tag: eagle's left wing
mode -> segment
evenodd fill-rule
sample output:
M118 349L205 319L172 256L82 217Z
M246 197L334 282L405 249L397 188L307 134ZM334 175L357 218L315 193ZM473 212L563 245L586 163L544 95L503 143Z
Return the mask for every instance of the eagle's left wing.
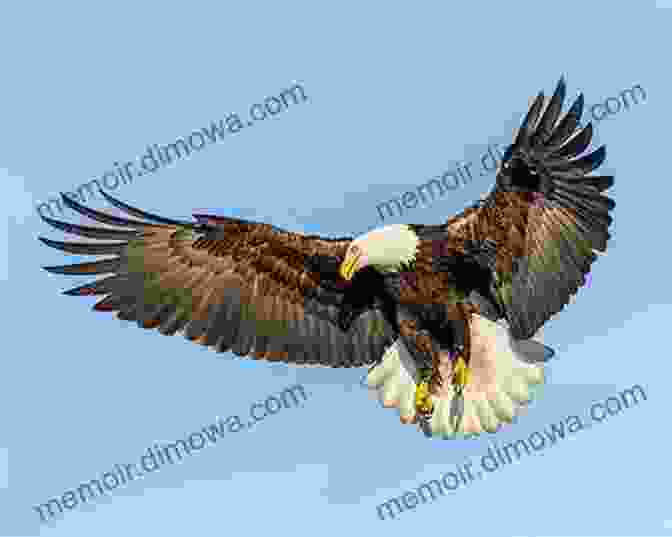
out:
M515 338L524 339L532 337L542 324L562 309L585 282L585 277L596 257L595 251L604 252L610 235L608 229L613 220L609 213L616 204L601 193L613 185L613 176L587 176L601 165L607 154L604 145L589 154L581 155L589 146L592 136L592 127L590 123L577 132L583 107L583 96L579 95L565 116L558 121L565 95L565 84L562 77L542 114L544 95L540 92L528 112L513 144L504 154L495 187L486 198L446 222L442 240L432 246L434 258L478 251L479 245L483 245L483 252L492 251L490 260L498 300Z

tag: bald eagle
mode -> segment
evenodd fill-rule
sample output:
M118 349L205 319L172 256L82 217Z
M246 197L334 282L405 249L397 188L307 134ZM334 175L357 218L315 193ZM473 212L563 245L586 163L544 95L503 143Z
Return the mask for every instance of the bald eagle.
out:
M586 153L593 133L591 124L579 125L584 103L582 93L560 119L566 88L563 76L549 100L539 92L499 165L494 186L488 195L441 225L387 225L358 237L329 238L290 232L268 224L222 216L194 214L194 221L178 221L137 209L100 191L107 201L130 217L124 218L87 207L62 194L64 204L82 215L112 227L77 225L42 217L47 223L60 231L97 240L93 242L62 242L40 237L41 242L68 253L112 256L94 262L44 267L50 273L108 275L91 283L65 291L65 295L102 297L92 309L116 314L117 318L166 335L181 333L190 341L242 357L295 364L353 368L368 366L367 383L386 407L397 408L402 423L414 423L429 436L453 438L495 431L523 410L535 385L543 384L545 363L554 353L535 337L542 325L567 305L585 282L597 253L605 252L615 203L602 193L614 184L613 176L588 175L606 159L605 147Z

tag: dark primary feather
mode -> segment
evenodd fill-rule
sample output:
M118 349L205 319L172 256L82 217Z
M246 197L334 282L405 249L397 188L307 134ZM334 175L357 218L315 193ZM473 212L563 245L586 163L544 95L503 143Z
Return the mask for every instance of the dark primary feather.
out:
M69 253L80 255L99 255L114 254L118 255L122 253L126 243L120 242L111 243L107 242L96 243L68 242L58 241L47 239L39 236L39 240L48 246Z
M547 105L543 115L536 129L532 139L532 144L536 145L545 144L553 133L553 129L559 117L566 94L566 85L563 78L561 78L551 99Z
M144 211L133 207L121 201L114 198L101 189L100 193L110 204L132 216L149 221L154 223L184 227L193 229L197 227L190 223L167 218ZM76 204L80 208L74 209L81 213L80 209L85 209L82 205ZM72 204L68 205L73 208Z
M65 206L91 219L117 228L81 226L44 217L45 222L59 230L84 237L118 242L68 242L39 238L47 246L72 254L113 256L99 261L44 267L47 271L58 274L108 274L103 278L65 291L66 295L103 297L93 306L96 311L116 312L119 319L134 322L144 328L155 328L166 336L182 331L185 337L216 350L259 359L336 367L355 367L376 362L395 333L380 302L372 293L374 282L363 273L344 286L336 269L351 238L332 239L291 233L273 226L227 217L201 215L197 224L162 217L130 206L103 192L106 201L139 220L126 219L89 208L63 195ZM346 332L338 325L346 314L351 329ZM369 329L373 325L379 327L375 333Z
M581 120L584 104L584 98L581 93L571 106L567 113L559 123L544 146L544 151L552 151L564 144L571 134L575 131Z
M128 240L141 235L141 233L135 230L121 230L95 227L78 225L60 221L42 216L42 219L48 224L57 229L66 233L74 234L82 237L98 239L124 240Z

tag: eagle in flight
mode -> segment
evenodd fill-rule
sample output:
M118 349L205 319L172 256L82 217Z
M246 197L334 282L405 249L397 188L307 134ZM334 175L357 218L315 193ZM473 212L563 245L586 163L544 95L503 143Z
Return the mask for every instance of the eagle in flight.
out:
M180 333L193 342L242 357L300 365L355 368L369 366L367 383L384 405L398 410L402 423L415 424L428 436L455 438L496 431L523 410L536 386L544 383L544 365L554 352L535 338L543 324L566 306L584 283L597 253L605 252L615 203L602 193L614 184L613 176L588 175L601 165L606 155L605 146L587 152L593 133L592 125L580 126L584 101L581 93L560 119L566 88L563 76L550 99L538 93L497 169L496 183L488 195L441 225L387 225L357 237L331 238L290 232L265 223L197 213L192 221L178 221L137 209L100 191L107 201L130 217L125 218L91 209L62 194L67 207L106 226L77 225L42 217L48 224L63 232L96 240L87 242L62 242L40 237L41 242L68 253L108 256L97 261L44 268L55 274L108 276L63 292L75 296L100 295L94 311L115 312L118 319L168 335Z

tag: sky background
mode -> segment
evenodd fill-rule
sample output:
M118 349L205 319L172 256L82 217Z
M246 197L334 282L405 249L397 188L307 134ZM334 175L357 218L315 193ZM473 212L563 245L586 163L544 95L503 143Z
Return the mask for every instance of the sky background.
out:
M672 317L667 230L672 187L669 164L671 2L491 2L394 4L378 2L301 3L288 1L270 4L117 2L105 4L21 2L4 6L0 29L3 73L0 139L1 222L0 281L4 343L0 381L0 536L288 535L433 534L508 536L623 536L672 535L672 511L669 500L670 376L668 320ZM401 426L396 413L379 407L358 384L364 370L300 369L229 359L177 338L164 338L89 310L93 300L60 295L79 280L45 273L40 266L67 263L67 257L38 243L37 235L62 239L36 216L35 204L101 175L115 161L135 159L152 143L165 144L300 82L309 100L112 193L133 205L181 219L203 206L300 231L339 237L381 225L375 205L414 188L459 162L478 160L490 143L507 143L538 90L551 94L563 73L567 81L567 107L580 91L590 105L641 83L648 100L596 124L595 147L606 142L609 156L600 171L617 175L611 194L617 204L609 253L594 266L591 288L580 291L577 302L544 328L544 340L557 351L545 390L526 416L501 433L463 441L428 440L414 428ZM151 444L183 438L220 416L246 413L250 405L299 381L310 395L302 407L285 411L200 452L43 525L33 508L122 463L137 462ZM487 452L488 443L514 441L578 413L637 383L645 389L648 400L594 427L389 521L379 521L376 506ZM493 173L389 222L436 223L461 210L492 186ZM106 207L99 197L90 205Z

